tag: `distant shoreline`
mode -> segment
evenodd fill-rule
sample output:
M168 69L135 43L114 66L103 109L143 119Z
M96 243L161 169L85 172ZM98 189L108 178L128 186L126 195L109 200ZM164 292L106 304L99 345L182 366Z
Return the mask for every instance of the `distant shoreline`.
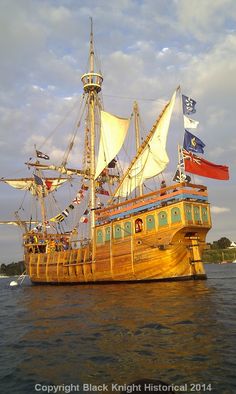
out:
M208 249L204 250L202 259L204 263L220 263L224 262L231 263L236 260L236 248L230 248L232 249L225 248L227 249Z
M25 272L25 265L23 261L19 261L15 263L13 262L9 264L1 264L0 269L0 277L9 277L18 276Z

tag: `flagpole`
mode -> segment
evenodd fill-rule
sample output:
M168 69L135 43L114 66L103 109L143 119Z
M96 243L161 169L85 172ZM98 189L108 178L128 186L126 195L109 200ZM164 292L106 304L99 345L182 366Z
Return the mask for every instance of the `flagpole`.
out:
M180 144L178 144L178 163L179 179L180 183L182 180L182 175L181 162L181 158L180 151L181 147L180 149Z
M183 160L182 150L181 147L180 142L178 145L178 166L177 168L179 172L179 181L182 182L182 174L181 159ZM179 91L180 97L180 110L182 114L183 112L183 104L181 91L181 87L179 85L177 89ZM184 128L184 116L183 119L183 130Z

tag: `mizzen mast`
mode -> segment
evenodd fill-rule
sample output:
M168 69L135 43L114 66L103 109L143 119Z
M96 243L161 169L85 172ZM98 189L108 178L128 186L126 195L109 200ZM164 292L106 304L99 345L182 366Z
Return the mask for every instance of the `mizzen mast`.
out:
M89 107L88 111L89 119L90 141L91 162L90 173L90 193L91 227L90 234L92 242L92 260L94 260L95 244L95 209L96 205L95 186L95 104L97 101L97 94L101 91L101 87L103 80L103 76L99 73L95 72L94 46L93 31L93 23L91 17L90 45L89 58L89 72L82 75L81 80L83 84L84 91L88 96L88 103Z

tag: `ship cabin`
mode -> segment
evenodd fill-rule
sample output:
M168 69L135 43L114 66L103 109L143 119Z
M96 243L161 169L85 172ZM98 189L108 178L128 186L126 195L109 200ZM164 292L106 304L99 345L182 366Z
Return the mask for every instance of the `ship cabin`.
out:
M159 243L159 248L164 248L172 241L175 234L178 234L178 239L183 236L189 238L197 238L204 243L206 234L211 227L211 221L207 189L205 186L186 183L179 183L174 185L166 187L133 199L96 211L96 247L103 246L112 240L112 243L122 241L132 236L141 243L143 239L153 240L156 247Z

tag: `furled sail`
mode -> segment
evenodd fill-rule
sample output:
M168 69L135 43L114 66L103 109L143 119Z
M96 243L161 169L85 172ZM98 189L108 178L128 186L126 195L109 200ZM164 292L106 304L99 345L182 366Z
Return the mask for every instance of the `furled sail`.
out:
M65 178L60 178L62 179L54 178L50 178L42 179L38 177L42 182L42 183L36 182L38 181L33 178L11 179L2 179L2 181L8 184L14 188L22 190L26 190L30 191L32 195L39 195L40 193L44 196L45 196L64 184L69 179Z
M127 197L137 186L141 185L144 181L157 175L165 169L169 161L169 159L166 150L166 142L170 121L176 98L176 90L171 99L164 109L161 115L154 125L149 134L141 146L137 154L131 163L113 196Z
M27 162L29 163L25 163L26 165L37 168L38 169L47 170L51 170L60 172L60 173L68 175L68 176L73 175L77 175L81 176L88 177L88 172L77 169L68 168L64 166L49 165L43 164L36 162L37 163L33 163Z
M13 221L0 221L0 225L8 225L21 226L23 224L36 224L39 222L33 221L17 220Z
M109 113L101 110L101 131L99 149L96 170L95 175L95 179L99 176L102 171L116 156L120 150L125 140L129 125L130 119L124 118L120 118Z

